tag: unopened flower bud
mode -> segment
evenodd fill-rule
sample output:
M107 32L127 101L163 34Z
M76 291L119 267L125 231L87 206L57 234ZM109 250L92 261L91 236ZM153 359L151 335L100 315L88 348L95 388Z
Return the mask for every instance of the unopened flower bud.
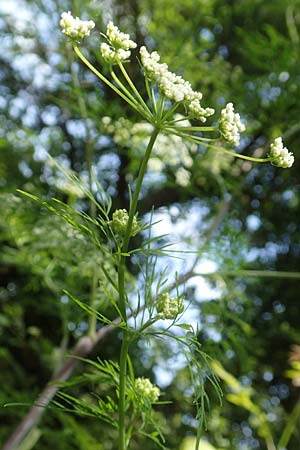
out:
M158 299L156 307L158 315L161 319L169 319L174 320L177 316L183 312L184 308L183 302L183 298L181 297L170 297L168 293L162 293Z
M137 378L135 381L135 389L138 395L142 397L142 398L146 398L150 403L154 403L158 400L160 393L160 391L158 387L152 384L150 380L147 378L141 377L143 378Z
M126 209L119 209L114 212L112 216L112 220L110 223L113 230L115 232L120 236L123 237L125 236L129 217L128 213ZM131 231L131 236L134 236L139 232L140 228L139 224L135 216L133 219Z

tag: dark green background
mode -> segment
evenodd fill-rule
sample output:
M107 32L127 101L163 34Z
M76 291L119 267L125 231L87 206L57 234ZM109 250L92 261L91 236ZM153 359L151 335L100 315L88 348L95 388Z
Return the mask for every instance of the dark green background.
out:
M300 1L226 0L81 1L75 2L27 0L0 7L1 50L0 55L0 175L1 201L0 234L1 239L0 292L0 403L19 402L32 403L57 366L61 347L70 348L86 330L86 316L76 307L60 302L64 287L85 300L88 296L91 269L90 262L96 258L94 249L70 236L66 239L67 230L58 218L50 216L36 204L15 196L17 187L46 198L54 196L66 201L71 193L57 187L57 181L46 169L42 155L47 151L78 173L85 173L86 131L81 118L78 96L84 95L91 129L95 168L103 186L113 197L113 208L126 207L128 203L126 173L136 174L138 163L128 148L120 148L110 140L101 141L101 117L108 115L114 118L122 116L139 121L131 111L77 61L58 26L60 12L70 10L76 15L95 20L97 30L104 30L109 17L139 43L157 50L173 71L181 74L203 93L208 105L219 111L228 100L233 102L247 124L247 137L242 140L240 152L251 155L258 148L266 153L270 140L281 135L290 151L294 151L295 163L291 170L282 170L267 164L254 165L210 153L199 153L191 170L192 182L187 188L177 187L172 169L167 167L163 182L148 182L140 208L144 214L154 208L178 206L178 219L189 218L191 206L207 207L206 223L199 223L199 238L223 201L231 199L228 212L212 241L205 248L206 255L224 271L247 269L298 271L300 256L299 231L300 57ZM201 320L199 338L205 351L212 357L220 360L226 369L254 390L253 399L268 415L275 442L279 438L290 412L299 398L299 391L284 374L287 369L290 346L300 342L299 280L234 277L227 278L222 298L199 303L191 287L187 294ZM39 426L41 436L34 449L114 449L111 431L103 424L48 410ZM216 448L235 450L266 448L253 419L246 411L224 400L222 408L211 392L211 412L207 437ZM173 405L159 408L170 449L178 449L184 436L194 433L191 399L184 394L188 386L186 371L182 368L166 391L166 398L174 401ZM151 369L166 350L155 348L150 351L140 346L132 351L137 374L153 377ZM26 407L11 407L0 410L0 442L5 440L26 412ZM120 344L118 334L114 334L94 352L102 358L117 358ZM99 65L99 37L95 30L82 46L89 48L90 60ZM142 92L143 86L138 64L131 64L129 71ZM98 386L80 386L75 389L76 396L87 395ZM296 428L288 449L299 450L300 436ZM99 307L109 315L113 313L104 298L99 298ZM259 220L254 232L250 225L254 215ZM76 201L79 208L88 209L83 199ZM129 269L135 275L139 268L133 264ZM154 449L153 444L142 443L145 449ZM79 84L71 76L71 65Z

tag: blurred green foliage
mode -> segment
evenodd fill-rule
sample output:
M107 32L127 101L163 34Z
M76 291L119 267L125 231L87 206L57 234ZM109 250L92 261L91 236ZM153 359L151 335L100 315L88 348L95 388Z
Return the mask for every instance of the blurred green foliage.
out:
M102 116L135 118L132 112L78 63L58 29L59 13L68 9L97 21L98 30L111 17L141 44L157 50L173 70L183 74L204 96L204 101L220 110L227 101L233 101L247 124L248 135L241 143L241 152L261 156L270 139L282 134L288 148L295 153L295 166L290 170L281 170L269 165L254 165L199 149L191 170L192 183L186 188L176 185L172 171L167 166L163 177L149 180L141 204L142 214L168 211L175 225L190 217L195 208L204 212L192 240L196 248L200 247L205 233L221 202L230 199L229 211L211 241L202 249L204 260L214 261L220 271L246 269L298 271L300 259L299 195L300 95L299 71L300 1L226 0L151 0L80 1L24 0L0 5L0 32L2 44L0 59L0 177L1 199L0 234L1 241L0 272L0 404L16 401L31 404L77 339L87 332L87 315L62 294L64 288L85 301L90 295L90 284L94 263L105 264L113 271L113 265L88 241L66 223L16 192L17 188L33 193L47 200L54 196L86 212L89 208L87 200L74 192L46 162L46 151L63 165L83 177L87 176L86 156L92 146L94 170L103 187L112 197L113 209L128 207L129 168L138 167L135 153L113 141L102 129ZM203 350L219 361L245 393L248 406L230 392L225 378L224 390L227 396L221 407L211 391L211 410L206 437L215 448L232 450L264 448L262 424L257 422L257 410L277 443L289 424L283 441L290 432L289 450L299 450L299 420L295 412L299 396L297 384L291 384L288 357L290 346L300 342L300 320L298 302L299 280L234 277L225 275L206 280L215 295L211 300L198 295L204 284L186 285L187 298L193 305L193 319L199 320L199 337ZM174 402L155 408L166 434L168 448L179 449L184 437L195 434L194 409L190 404L191 388L188 383L187 368L176 364L176 350L163 348L159 343L150 347L141 342L132 351L136 375L149 377L165 384L158 368L165 360L172 375L166 385L164 399ZM112 449L116 433L95 420L90 421L49 409L23 449L76 449L81 450ZM0 408L0 443L5 440L26 412L26 407ZM94 356L113 360L119 352L119 335L115 332L95 349ZM100 285L97 294L97 306L112 319L114 313ZM95 33L90 40L90 57L97 65L99 40ZM93 386L76 386L73 394L81 398L91 395ZM138 64L130 66L131 75L141 89ZM140 260L128 268L129 273L139 274Z

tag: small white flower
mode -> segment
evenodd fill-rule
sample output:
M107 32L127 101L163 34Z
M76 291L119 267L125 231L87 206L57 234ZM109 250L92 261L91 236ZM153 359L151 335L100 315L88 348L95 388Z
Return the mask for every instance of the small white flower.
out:
M215 110L212 108L202 108L202 107L198 98L194 98L188 105L188 109L190 116L200 120L201 122L205 122L207 117L208 117L214 114Z
M107 26L107 35L108 39L113 47L117 48L121 48L125 50L129 50L131 48L136 48L137 44L133 41L130 38L129 34L126 34L120 31L117 26L114 25L112 21L110 21Z
M117 26L114 25L112 21L110 21L107 26L106 36L109 44L103 43L100 48L101 55L105 61L111 64L116 64L119 62L125 61L129 59L131 54L130 49L136 48L137 44L131 40L129 34L126 34L120 31Z
M235 146L239 145L240 141L240 133L245 131L245 125L241 122L239 113L234 113L234 107L232 103L228 103L225 108L221 112L221 118L219 124L219 128L225 140L231 144Z
M131 54L132 53L128 50L125 50L121 48L116 51L116 55L119 61L123 61L128 60Z
M101 54L104 60L110 64L111 64L115 61L116 57L115 51L106 43L102 43L100 49Z
M193 90L190 83L174 73L168 70L168 65L164 63L160 63L160 55L155 51L150 54L144 45L140 50L141 61L147 75L153 82L157 83L159 89L165 97L176 102L183 102L185 106L186 106L191 117L198 119L203 122L205 122L207 117L211 116L215 111L211 108L202 108L200 101L202 98L202 93L194 91Z
M78 18L78 17L74 18L69 10L68 12L63 12L61 15L60 25L64 34L70 37L75 40L80 40L89 35L91 30L95 27L95 23L92 21L85 21Z
M271 162L274 166L285 168L289 168L293 165L294 161L294 158L293 153L289 152L287 148L283 146L282 138L278 136L270 146L270 150L269 155Z
M189 171L182 167L177 170L175 175L176 181L176 182L179 186L186 187L189 185L191 175Z

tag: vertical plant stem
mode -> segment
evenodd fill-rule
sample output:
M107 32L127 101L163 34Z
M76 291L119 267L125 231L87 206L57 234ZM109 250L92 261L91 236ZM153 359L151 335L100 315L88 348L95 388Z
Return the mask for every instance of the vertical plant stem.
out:
M155 141L160 130L159 127L156 126L153 131L149 142L143 159L141 164L137 181L136 186L130 207L129 216L125 238L124 237L123 252L125 253L127 252L130 238L133 220L135 214L137 209L138 198L147 166Z
M276 447L271 434L269 435L265 438L265 440L267 448L267 450L276 450Z
M119 450L126 450L127 448L126 429L126 425L125 421L126 417L126 388L127 366L127 357L129 345L129 338L128 331L124 329L123 333L121 350L120 357L120 371L119 394Z
M278 450L283 450L281 449L287 448L287 446L293 433L297 428L297 422L299 418L300 414L300 401L298 400L288 418L287 424L286 425L280 438L278 445Z
M135 189L130 206L128 223L122 249L122 254L119 261L118 274L119 303L122 319L127 324L126 304L125 281L125 266L126 254L128 250L132 227L133 219L137 209L138 199L149 158L159 131L157 126L153 131L143 159L140 168ZM120 357L120 371L119 394L119 450L127 450L126 427L125 419L126 407L126 388L127 366L127 359L129 344L129 334L127 329L123 329L122 343Z

